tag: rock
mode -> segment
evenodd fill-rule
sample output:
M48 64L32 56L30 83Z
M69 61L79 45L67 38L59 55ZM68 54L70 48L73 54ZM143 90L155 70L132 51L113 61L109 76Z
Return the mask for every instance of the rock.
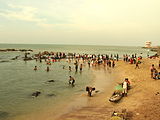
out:
M52 94L47 94L48 97L52 97L57 95L50 93Z
M37 91L31 94L33 95L31 96L36 97L38 96L42 93L38 91Z
M46 82L55 82L55 80L49 80Z

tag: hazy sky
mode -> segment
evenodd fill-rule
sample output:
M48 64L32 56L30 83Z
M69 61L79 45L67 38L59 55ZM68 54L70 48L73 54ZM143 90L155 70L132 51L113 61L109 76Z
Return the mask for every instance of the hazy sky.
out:
M43 43L47 44L51 43L56 44L77 44L112 45L124 45L143 46L145 41L151 41L155 45L160 45L160 0L0 0L0 43Z

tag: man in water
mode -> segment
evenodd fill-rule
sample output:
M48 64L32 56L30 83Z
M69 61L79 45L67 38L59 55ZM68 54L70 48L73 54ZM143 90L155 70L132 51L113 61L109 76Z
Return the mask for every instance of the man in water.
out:
M69 66L69 71L71 71L71 66Z
M37 70L37 66L35 66L34 70L36 71Z
M94 91L96 89L88 86L86 88L87 93L88 91L88 96L91 97L92 95L92 91Z
M49 66L47 66L47 72L49 72Z
M81 63L80 65L80 72L82 72L82 67L83 67Z
M75 80L73 77L69 76L69 85L70 83L73 87L74 86Z
M75 64L76 73L78 70L78 64L79 63Z

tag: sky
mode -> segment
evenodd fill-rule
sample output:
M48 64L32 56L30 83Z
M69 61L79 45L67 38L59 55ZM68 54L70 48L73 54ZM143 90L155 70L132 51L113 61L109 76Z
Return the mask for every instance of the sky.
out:
M0 0L0 43L5 43L44 44L70 44L93 45L103 45L136 46L144 46L145 41L151 41L153 45L160 45L160 0Z

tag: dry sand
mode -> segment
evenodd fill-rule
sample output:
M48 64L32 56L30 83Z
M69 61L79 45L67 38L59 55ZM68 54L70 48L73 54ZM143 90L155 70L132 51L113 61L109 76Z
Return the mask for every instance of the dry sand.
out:
M141 64L140 65L140 69L135 69L135 65L132 65L128 63L122 62L124 61L119 61L116 63L116 67L113 69L107 70L103 70L103 66L101 66L101 70L97 71L95 68L96 78L95 84L96 88L100 89L100 92L96 94L93 94L93 97L88 97L86 94L85 96L87 99L87 105L84 107L78 109L74 109L68 113L60 116L57 120L109 120L112 113L117 110L120 111L123 109L127 109L129 120L160 120L160 113L159 115L160 107L160 95L156 95L157 92L160 92L160 82L159 80L155 80L150 78L150 68L151 64L155 64L156 68L158 68L158 63L159 59L143 59ZM118 103L110 103L108 100L112 93L117 82L122 82L127 76L131 82L132 89L129 92L127 97L123 97L121 101ZM109 87L108 84L105 84L105 80L107 83L107 79L109 79L113 81L112 86ZM102 87L103 89L99 88ZM160 71L160 69L157 70ZM109 73L110 75L107 74Z

